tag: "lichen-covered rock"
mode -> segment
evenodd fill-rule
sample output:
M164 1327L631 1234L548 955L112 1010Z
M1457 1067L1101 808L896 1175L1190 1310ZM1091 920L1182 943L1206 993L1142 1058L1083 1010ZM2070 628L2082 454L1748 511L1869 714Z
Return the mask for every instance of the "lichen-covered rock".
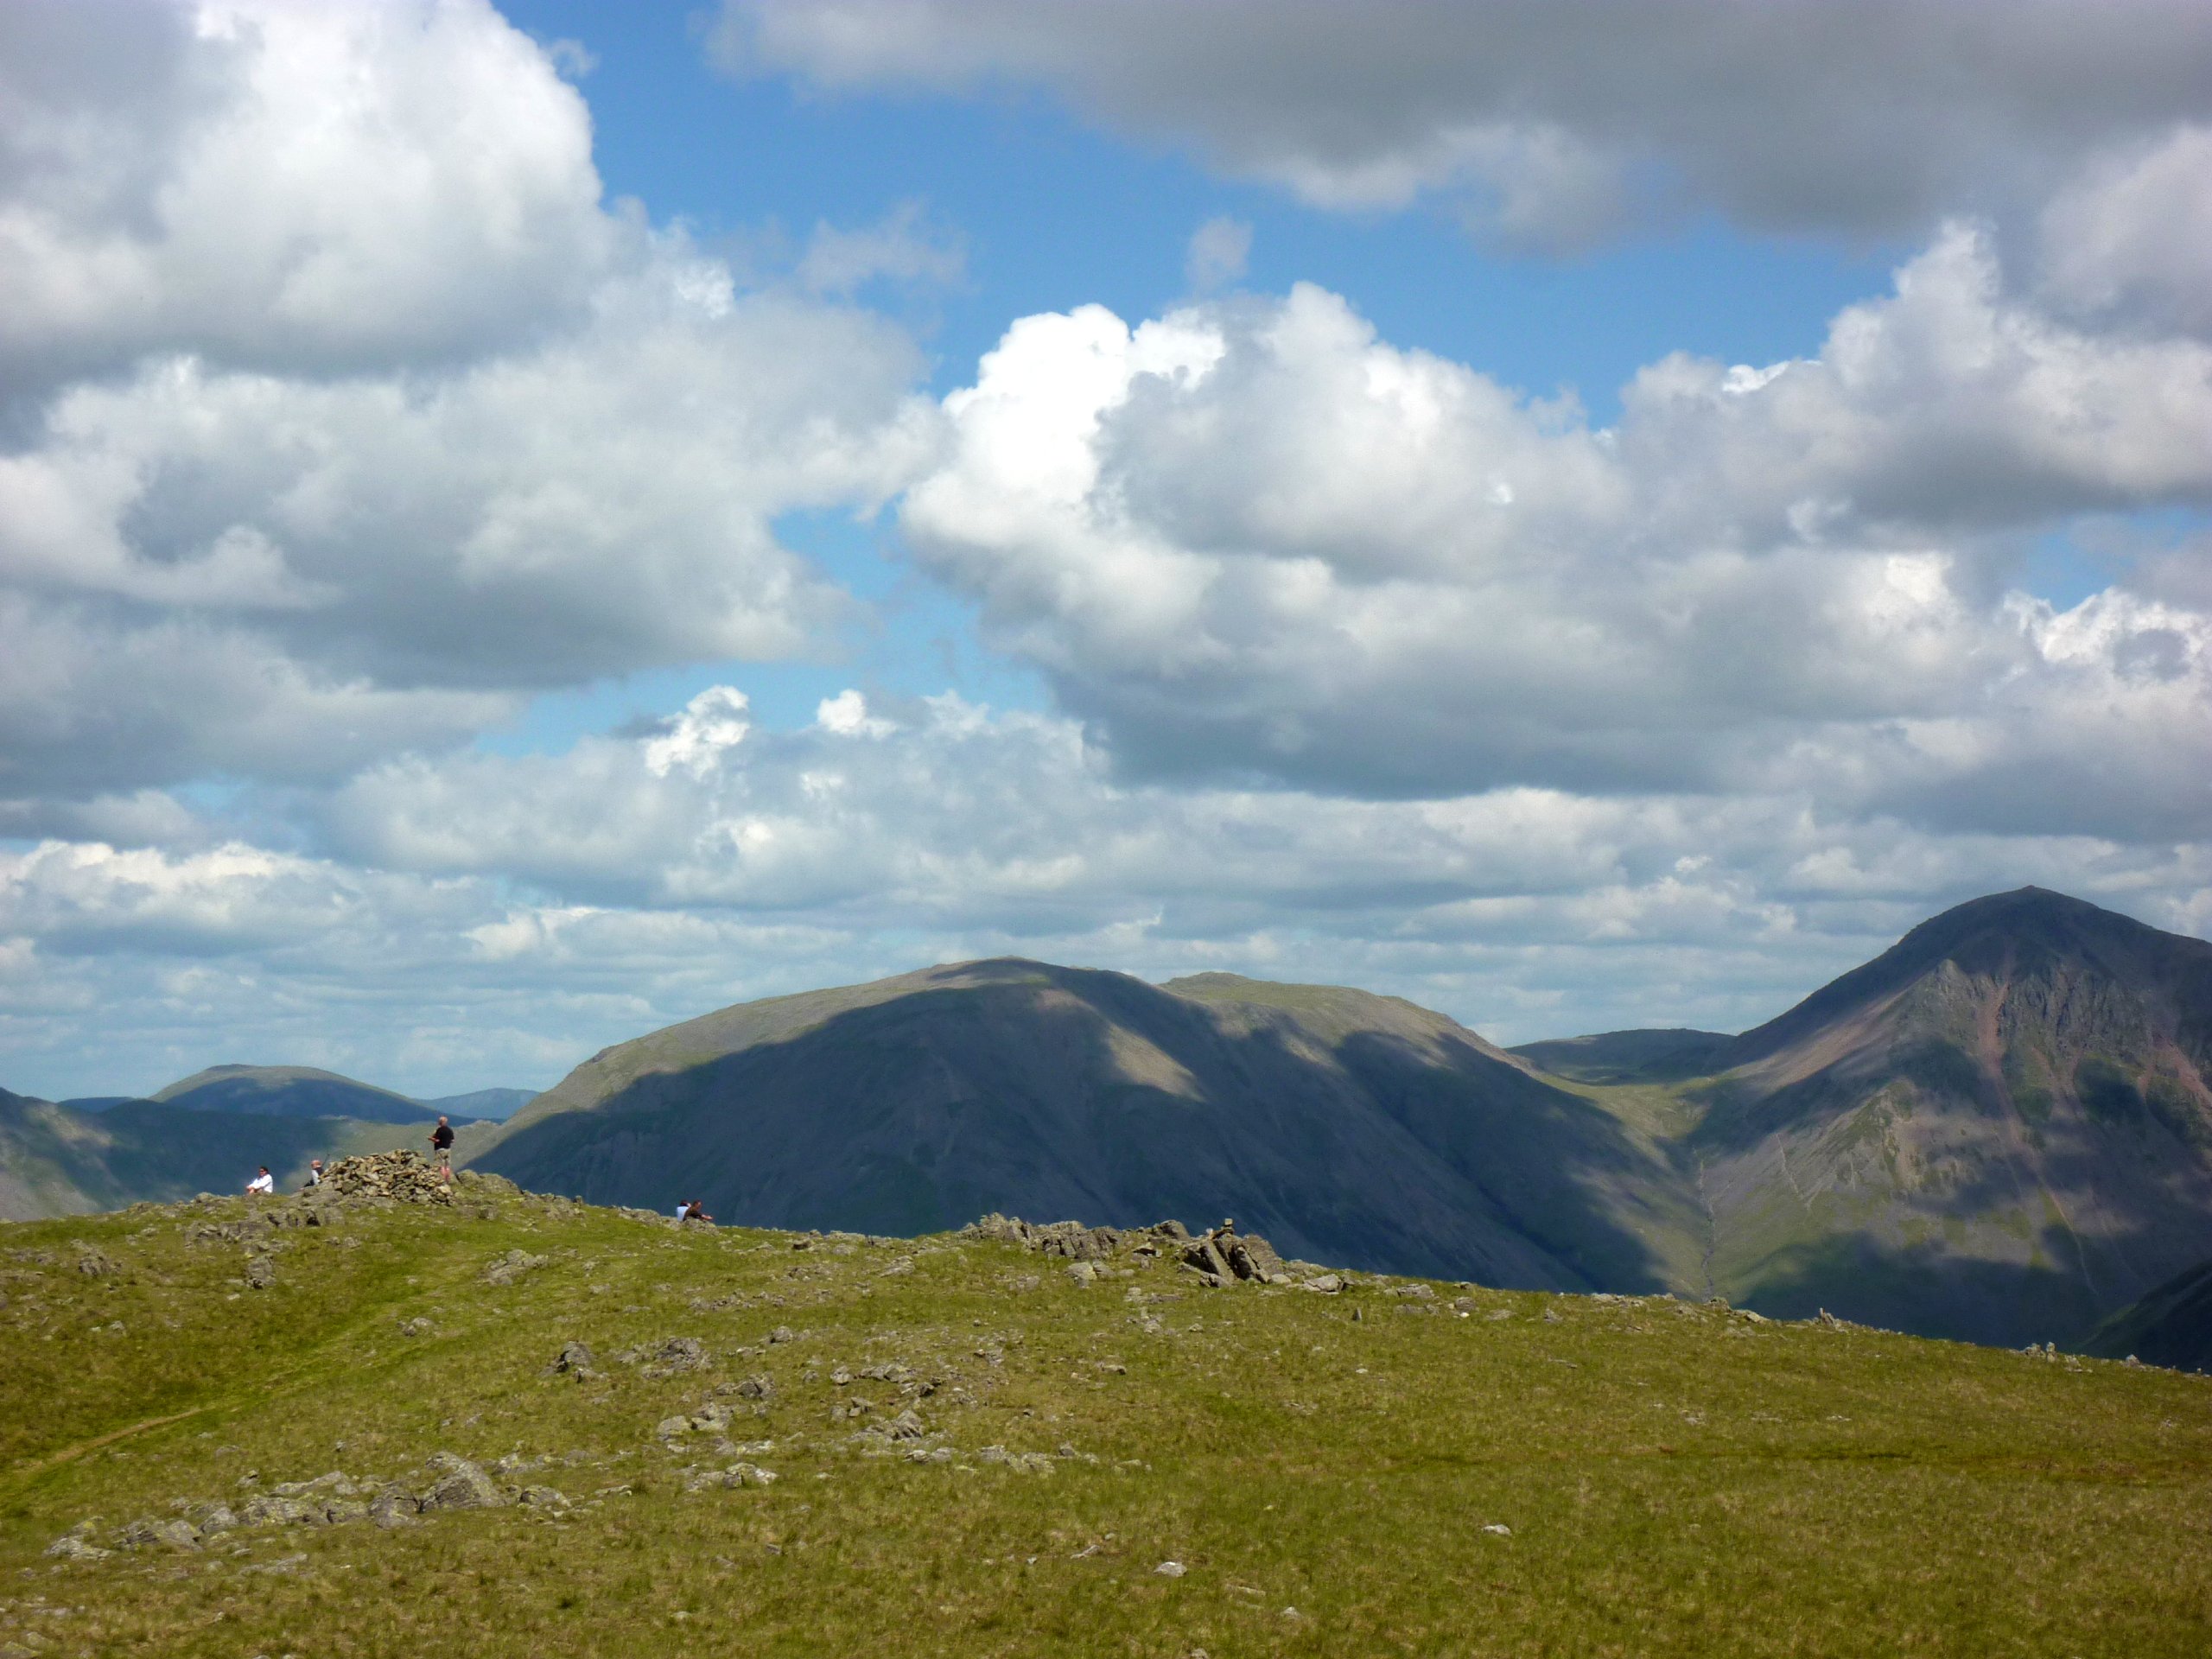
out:
M425 1511L439 1510L465 1510L504 1507L509 1501L506 1495L480 1466L451 1453L437 1453L428 1463L436 1479L419 1497L420 1508Z
M588 1344L579 1340L572 1340L566 1343L548 1370L553 1374L574 1376L580 1380L588 1380L597 1376L594 1355Z

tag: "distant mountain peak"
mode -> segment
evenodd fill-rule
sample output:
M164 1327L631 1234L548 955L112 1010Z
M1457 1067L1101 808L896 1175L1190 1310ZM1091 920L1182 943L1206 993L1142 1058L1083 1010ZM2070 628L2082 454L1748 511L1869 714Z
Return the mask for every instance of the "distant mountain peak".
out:
M1723 1069L1751 1065L1806 1040L1814 1032L1899 994L1948 963L1970 977L2000 982L2067 969L2108 981L2161 1002L2187 1001L2212 989L2212 943L2159 931L2131 917L2050 889L2030 886L1965 901L1917 925L1881 955L1823 987L1776 1019L1745 1033L1721 1052L1715 1063Z

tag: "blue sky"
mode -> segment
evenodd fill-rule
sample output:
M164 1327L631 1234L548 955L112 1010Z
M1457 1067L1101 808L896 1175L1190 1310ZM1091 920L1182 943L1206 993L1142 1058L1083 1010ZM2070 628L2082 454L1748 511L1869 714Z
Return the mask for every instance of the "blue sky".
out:
M147 1089L222 1060L315 1063L424 1094L550 1082L596 1047L727 1002L984 955L1357 983L1413 997L1507 1041L1646 1023L1737 1029L1768 1016L1943 905L2032 880L2201 935L2212 918L2212 35L2195 0L1816 3L1763 10L1597 0L1570 20L1534 0L1351 9L1319 1L722 0L717 4L119 0L105 11L36 0L0 16L0 1086L54 1097Z

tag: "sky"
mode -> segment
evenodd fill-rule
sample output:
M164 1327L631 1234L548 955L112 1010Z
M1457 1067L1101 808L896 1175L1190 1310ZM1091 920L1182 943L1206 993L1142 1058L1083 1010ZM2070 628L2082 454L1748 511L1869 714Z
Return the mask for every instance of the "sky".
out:
M0 1087L51 1098L146 1091L212 1063L315 1064L421 1095L550 1084L601 1047L730 1002L1007 953L1166 978L1202 969L1360 985L1439 1007L1501 1042L1637 1026L1749 1027L1958 900L2034 882L2198 937L2212 933L2212 16L2198 0L1411 0L1384 9L1323 0L15 0L0 10Z

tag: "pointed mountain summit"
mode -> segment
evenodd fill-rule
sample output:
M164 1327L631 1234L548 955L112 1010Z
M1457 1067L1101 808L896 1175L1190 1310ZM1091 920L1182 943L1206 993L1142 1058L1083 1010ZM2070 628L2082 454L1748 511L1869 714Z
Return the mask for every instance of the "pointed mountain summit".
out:
M1719 1049L1709 1063L1716 1075L1685 1091L1703 1110L1681 1147L1709 1210L1713 1286L1788 1313L1824 1306L1868 1321L2005 1342L2039 1330L2082 1332L2212 1250L2212 943L2166 933L2082 900L2031 887L1961 904L1916 927L1888 951Z

